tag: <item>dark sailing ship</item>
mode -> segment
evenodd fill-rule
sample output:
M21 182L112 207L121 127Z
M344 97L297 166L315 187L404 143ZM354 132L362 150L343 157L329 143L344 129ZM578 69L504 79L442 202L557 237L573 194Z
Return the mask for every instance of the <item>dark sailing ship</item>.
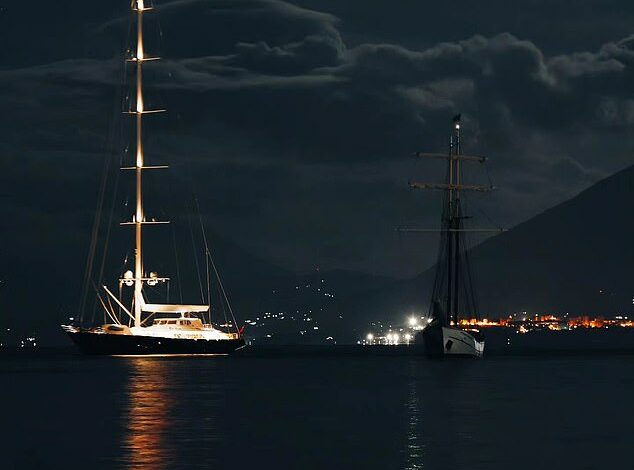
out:
M145 217L143 191L143 176L145 171L166 168L166 166L147 166L145 158L143 144L143 117L163 110L146 109L144 102L142 73L144 64L158 58L146 56L144 50L143 17L154 8L145 5L144 0L132 0L131 7L136 23L136 50L127 60L135 67L135 106L126 112L136 121L135 165L121 169L134 172L136 184L135 213L130 221L120 224L135 230L134 270L126 270L118 281L119 293L118 297L105 285L96 292L103 314L110 321L97 327L86 327L74 325L62 325L63 329L82 352L89 354L125 355L150 354L227 354L245 345L244 340L229 305L231 321L226 320L221 329L211 323L211 294L206 305L194 305L147 302L146 290L171 280L166 277L160 277L154 272L147 272L143 255L143 237L144 227L168 223ZM228 298L218 276L218 282L224 300L228 305ZM206 263L211 262L209 250L205 249ZM126 289L130 300L127 305L124 296Z
M470 217L463 212L463 192L469 191L486 192L495 188L491 187L463 183L462 164L471 162L482 163L486 162L486 157L463 155L462 151L460 115L453 117L453 127L447 154L425 153L419 152L415 156L425 158L439 158L447 161L447 171L445 184L409 182L410 187L416 189L444 190L441 226L439 230L411 229L405 231L420 231L424 232L439 231L441 235L430 308L430 323L416 335L416 342L424 344L426 354L431 357L456 356L480 357L484 354L485 341L480 331L470 326L461 327L460 318L478 318L477 301L474 288L469 256L469 248L466 238L467 232L499 231L495 230L467 228L465 222Z

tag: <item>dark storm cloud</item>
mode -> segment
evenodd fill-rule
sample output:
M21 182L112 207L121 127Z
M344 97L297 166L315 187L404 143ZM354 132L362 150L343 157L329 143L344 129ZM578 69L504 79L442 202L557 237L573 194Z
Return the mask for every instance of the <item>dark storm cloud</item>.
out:
M341 18L341 32L351 46L367 43L399 44L411 50L421 50L443 41L455 42L478 34L489 38L505 30L517 37L528 38L549 56L581 50L593 50L599 45L631 34L634 4L626 0L592 0L571 2L546 0L488 0L484 2L475 2L471 0L453 0L449 2L401 1L395 4L393 0L375 0L363 2L332 0L295 0L296 5L329 12Z
M243 245L286 265L303 270L315 263L390 273L415 272L434 259L433 243L408 242L408 250L416 249L417 263L398 256L393 229L400 224L434 225L437 214L434 196L412 194L407 188L407 179L439 180L443 172L406 159L414 150L442 150L446 147L447 121L454 112L463 111L468 152L491 155L496 183L503 188L498 196L481 201L486 210L506 225L512 225L559 201L628 163L629 136L616 143L613 137L634 125L634 104L630 98L632 78L632 39L615 40L590 50L547 55L535 43L501 31L417 47L371 41L346 43L343 20L327 13L274 0L224 1L182 0L160 6L166 61L156 66L149 94L171 110L148 145L154 158L177 158L184 153L196 166L202 200L208 202L210 220ZM2 121L8 135L0 144L3 155L18 155L31 162L62 160L63 152L79 154L84 162L72 175L86 179L100 165L108 107L121 76L119 62L102 55L100 59L73 58L0 72L0 104L14 113ZM125 20L105 21L93 28L93 41L119 36L126 28ZM49 204L59 207L60 199L52 198Z

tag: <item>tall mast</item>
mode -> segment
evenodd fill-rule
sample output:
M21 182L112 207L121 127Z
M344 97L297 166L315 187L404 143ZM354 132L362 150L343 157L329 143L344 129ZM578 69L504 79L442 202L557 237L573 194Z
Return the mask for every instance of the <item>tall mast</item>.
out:
M142 226L144 219L142 184L142 175L144 163L142 132L142 118L144 109L143 94L142 66L144 59L143 24L143 15L146 10L143 0L136 0L136 6L132 2L132 9L136 10L137 22L137 43L135 59L136 65L136 163L135 167L136 179L136 209L134 221L135 225L135 269L134 276L135 280L134 289L134 327L141 327L141 311L143 300L143 267L142 244Z
M445 234L447 239L446 243L447 249L447 282L446 313L446 319L447 323L451 323L453 310L452 301L453 262L453 253L454 225L453 201L454 187L454 141L453 136L450 139L448 165L448 173L447 216L446 225L448 230Z
M153 113L159 113L165 111L164 109L147 110L144 105L143 88L143 62L157 60L159 57L147 57L144 50L143 29L143 15L154 8L145 5L145 0L131 0L131 8L137 18L137 39L136 50L133 56L127 59L127 61L136 63L136 92L134 108L125 112L135 116L136 126L136 157L134 166L121 168L123 170L131 170L135 172L136 180L136 202L135 213L131 222L124 222L120 225L134 225L135 231L134 279L127 277L119 280L127 285L134 283L133 314L135 328L142 326L143 283L147 281L151 285L155 285L159 281L165 281L169 278L144 277L144 268L142 246L142 226L146 224L164 224L168 221L146 221L143 204L142 179L143 171L149 169L165 169L167 165L146 166L143 149L143 135L142 131L143 115Z
M469 184L463 184L461 176L461 161L485 163L487 157L463 155L461 145L460 115L456 115L453 119L453 126L449 146L449 154L417 152L415 157L446 159L448 164L446 183L432 183L410 182L409 187L415 189L421 189L442 190L447 192L444 202L443 218L441 229L399 229L408 232L441 232L442 242L440 248L432 297L432 315L435 302L445 301L445 310L442 320L443 324L458 323L459 311L462 307L460 302L461 276L469 267L466 261L466 253L461 252L466 249L461 240L465 232L499 232L501 229L464 229L461 199L462 191L488 192L495 187ZM472 289L468 275L462 288ZM465 300L463 307L467 308L468 300Z
M461 182L460 165L461 146L460 131L460 120L458 116L457 121L454 117L454 126L455 152L454 150L455 159L450 161L455 161L456 188L455 191L453 225L456 230L462 229L462 215L460 197L460 186ZM455 274L454 284L453 309L453 321L456 326L458 323L459 301L460 265L460 242L462 234L459 230L455 232L449 232L454 234L455 248L455 266L454 270Z

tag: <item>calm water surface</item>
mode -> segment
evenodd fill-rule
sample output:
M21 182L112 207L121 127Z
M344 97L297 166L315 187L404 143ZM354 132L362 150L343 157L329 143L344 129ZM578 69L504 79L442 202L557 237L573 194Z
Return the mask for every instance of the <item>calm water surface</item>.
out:
M0 428L1 468L128 468L151 469L194 468L225 469L245 468L304 469L358 468L407 469L578 469L634 468L631 446L634 439L634 356L488 358L484 360L434 362L412 357L358 357L325 355L260 357L256 354L246 357L177 358L85 358L73 355L44 358L0 359L2 414Z

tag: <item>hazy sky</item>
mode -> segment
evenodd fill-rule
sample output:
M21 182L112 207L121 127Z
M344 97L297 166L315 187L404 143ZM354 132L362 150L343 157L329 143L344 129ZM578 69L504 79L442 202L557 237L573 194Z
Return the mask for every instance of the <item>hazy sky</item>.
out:
M633 139L634 4L630 0L453 2L304 0L179 0L157 2L157 13L148 14L147 50L159 52L167 60L148 66L149 101L170 111L149 125L148 161L190 164L201 207L210 228L258 256L292 270L343 268L396 276L409 276L427 267L435 258L435 236L397 235L397 226L436 227L440 210L438 195L410 191L407 180L438 181L444 176L440 162L417 162L409 156L416 150L445 151L451 115L463 113L466 152L490 156L488 171L499 192L474 200L473 214L482 226L512 226L568 198L589 185L631 164ZM121 82L121 54L128 32L127 2L67 2L13 2L0 8L0 151L2 276L52 273L80 279L105 151L113 145L111 130L119 118L118 86ZM472 181L489 181L487 171L476 165ZM35 290L42 281L29 278Z

